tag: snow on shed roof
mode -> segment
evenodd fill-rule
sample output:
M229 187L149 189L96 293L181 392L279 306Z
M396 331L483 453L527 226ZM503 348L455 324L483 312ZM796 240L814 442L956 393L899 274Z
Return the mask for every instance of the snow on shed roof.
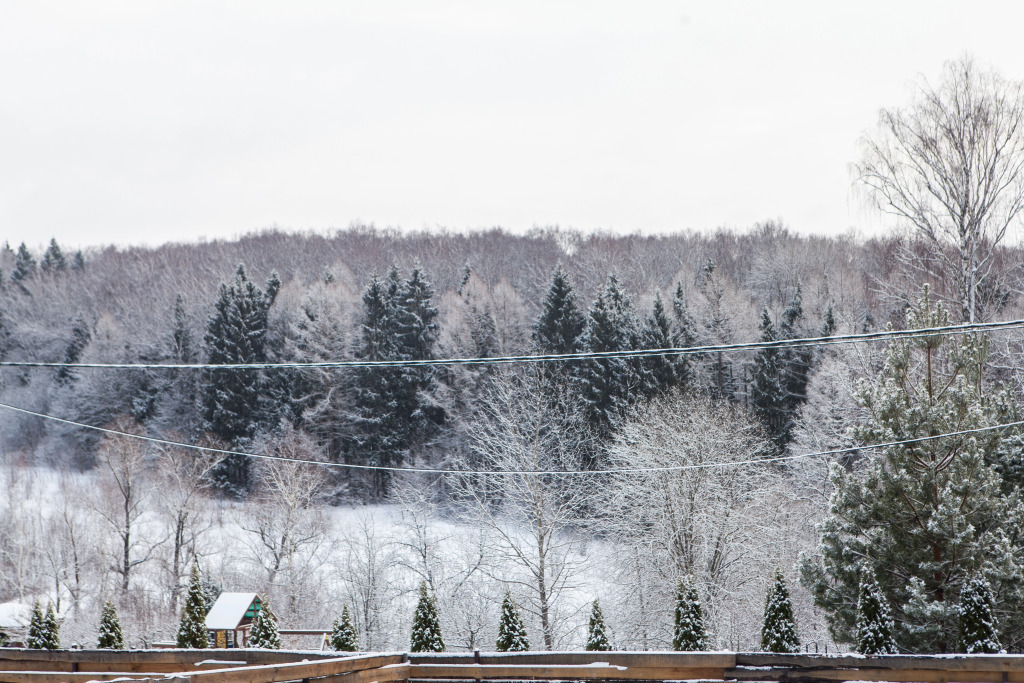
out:
M223 592L217 599L207 615L205 620L206 628L212 630L232 630L237 628L244 618L246 612L257 597L257 593L235 593Z
M32 609L30 606L16 602L8 602L0 604L0 628L23 628L28 626L31 620L31 613Z

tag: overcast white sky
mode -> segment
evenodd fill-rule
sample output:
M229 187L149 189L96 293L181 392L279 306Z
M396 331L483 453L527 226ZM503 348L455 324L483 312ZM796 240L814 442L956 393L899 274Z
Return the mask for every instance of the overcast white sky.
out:
M0 2L0 239L40 245L52 236L71 246L165 242L231 236L275 224L284 228L325 230L360 221L408 229L505 227L522 231L536 225L649 232L747 226L778 217L800 233L883 230L852 193L848 165L856 158L858 138L875 123L878 108L903 104L918 73L938 81L943 61L971 52L981 65L1024 80L1022 3L569 1L429 2L59 2Z

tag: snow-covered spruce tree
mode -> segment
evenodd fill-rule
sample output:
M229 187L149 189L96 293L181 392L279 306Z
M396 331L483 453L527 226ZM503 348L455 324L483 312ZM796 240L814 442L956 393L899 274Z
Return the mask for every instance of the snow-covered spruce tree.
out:
M533 339L537 351L542 354L563 354L581 351L581 337L586 326L586 320L576 301L576 294L563 267L559 264L555 270L541 307L541 311L533 331ZM552 362L546 370L555 371L562 366Z
M993 599L990 586L984 578L976 576L967 581L961 591L957 608L958 620L958 639L959 651L969 654L990 653L998 653L1001 649L998 636L996 621L993 611Z
M205 624L207 609L198 565L194 564L192 568L185 602L180 619L176 642L177 647L184 648L203 649L209 647L208 633Z
M647 397L661 394L679 385L681 376L677 371L678 357L654 355L642 359L641 389ZM650 349L662 349L676 346L671 324L660 295L656 293L651 312L645 321L640 333L641 348Z
M610 651L612 648L608 637L605 623L598 599L595 599L592 605L592 609L588 625L588 637L584 647L585 651Z
M574 383L583 405L587 420L596 435L602 439L609 437L618 418L638 395L638 370L628 359L606 357L587 360L574 364ZM594 353L621 351L634 348L638 341L638 327L632 307L614 274L610 275L606 284L589 310L586 328L582 338L583 350ZM596 460L597 454L591 454L591 461Z
M1024 510L1018 490L1004 490L997 466L1004 434L991 431L897 445L861 461L851 472L834 465L829 479L833 489L827 518L819 524L820 557L801 557L801 581L811 590L816 605L826 612L832 637L839 642L856 643L860 558L871 557L880 587L893 611L895 640L900 649L924 653L950 653L957 644L957 599L966 581L982 566L1001 608L999 640L1012 650L1024 641L1024 592L1021 568L1024 564ZM987 342L983 335L942 336L938 335L892 341L877 381L860 384L858 399L867 417L855 434L861 443L892 442L982 428L1012 421L1006 394L985 382ZM916 306L907 311L907 329L930 328L949 324L943 306L934 304L926 286Z
M673 649L679 651L703 651L708 649L709 641L704 622L703 613L698 592L691 578L687 577L677 588L674 615Z
M353 453L362 459L361 464L384 466L401 465L410 446L426 438L444 417L423 397L434 381L433 369L425 366L407 367L369 367L358 370L355 386L355 434ZM356 353L357 358L373 361L388 360L428 360L433 357L433 348L437 335L437 309L432 303L433 290L419 269L414 269L407 281L401 281L397 268L392 268L386 280L374 277L363 296L363 316L360 345ZM390 478L386 472L377 472L373 483L374 495L379 497L387 494Z
M768 347L758 351L754 365L754 376L751 391L751 401L755 415L759 418L776 447L781 450L788 440L786 405L786 392L782 352L778 347ZM761 332L760 342L771 343L778 341L779 337L767 308L762 311L759 328Z
M413 620L410 647L410 652L445 652L445 646L441 632L438 612L435 598L429 592L425 581L420 583L419 598L414 615Z
M330 644L333 649L337 651L354 652L358 651L358 637L350 616L348 605L345 605L340 619L335 620L330 637Z
M269 360L267 339L268 313L281 285L276 273L272 273L264 292L249 280L244 265L239 265L232 284L221 284L213 313L208 321L204 341L207 352L207 363L214 364L262 363ZM276 412L267 399L268 374L257 370L225 370L207 369L202 393L206 429L222 439L236 445L254 437L261 429L273 426L276 421ZM241 495L249 486L249 459L239 456L228 456L222 460L214 474L215 481L226 490Z
M685 348L692 347L696 340L696 333L697 325L689 309L686 294L680 281L673 296L672 307L673 318L672 325L672 346L676 348ZM694 379L694 370L690 355L679 355L673 361L673 369L676 376L676 386L685 391L689 389Z
M766 652L785 653L793 653L798 652L800 643L796 632L796 628L790 596L781 570L777 569L773 581L767 592L761 638L761 650Z
M530 647L525 627L510 593L507 589L502 604L502 609L498 632L498 637L495 651L504 652L528 651Z
M281 649L281 642L277 624L277 620L270 607L269 603L264 602L253 621L249 636L245 645L250 648Z
M119 650L124 649L125 645L123 634L115 604L111 601L105 601L100 618L98 641L97 647L100 649L110 649Z
M19 284L24 288L24 282L32 278L36 273L37 264L31 253L24 242L20 244L15 257L14 267L10 276L12 281Z
M30 649L45 649L43 644L45 641L45 616L37 600L33 604L27 636L27 644Z
M53 604L49 603L45 614L40 608L38 602L34 602L29 628L27 643L29 648L34 649L56 650L60 648L59 626L54 609Z
M857 652L867 655L894 654L898 652L893 636L894 626L889 604L881 590L871 567L865 567L862 571L858 603L857 640Z
M51 238L49 245L45 252L40 264L40 268L43 273L61 273L67 271L67 262L55 238Z

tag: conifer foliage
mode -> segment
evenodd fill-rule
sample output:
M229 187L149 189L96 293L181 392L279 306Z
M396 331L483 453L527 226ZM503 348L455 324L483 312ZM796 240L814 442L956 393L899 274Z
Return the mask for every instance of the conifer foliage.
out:
M28 633L27 646L32 649L56 650L60 648L59 633L59 627L52 603L48 604L47 610L44 614L40 607L38 602L34 602Z
M496 646L496 651L505 652L525 651L529 650L529 643L526 631L518 610L509 591L506 591L503 601L497 641Z
M687 578L677 587L674 618L673 649L679 651L700 651L707 650L709 645L698 592L691 579Z
M898 650L893 636L894 626L889 604L881 590L873 571L866 567L862 572L858 603L857 640L857 652L867 655L896 654Z
M990 585L980 576L976 576L967 581L962 590L957 608L960 651L968 654L991 653L998 653L1001 649L997 633L997 626L993 611L993 599Z
M268 603L264 601L253 622L246 646L252 648L281 649L281 642L277 624L277 620Z
M330 645L335 651L358 652L358 638L347 605L345 605L340 619L335 620L330 637Z
M109 649L120 650L125 648L124 638L115 604L111 601L106 601L102 609L99 628L99 634L97 647L100 649Z
M588 625L588 638L584 648L587 651L610 651L612 648L607 634L607 630L598 599L595 599L592 605L592 609Z
M412 628L410 652L442 652L446 650L441 631L436 600L429 592L425 581L420 583L419 598L414 615Z
M790 595L783 576L780 569L776 569L775 576L767 593L765 607L761 638L761 649L766 652L785 653L793 653L798 652L800 643L797 634Z
M205 624L207 610L198 566L194 564L191 571L187 595L180 619L176 643L177 647L184 648L203 649L209 647L208 633Z
M244 265L239 265L232 285L221 284L213 315L209 318L204 339L210 364L241 364L262 363L269 361L267 331L269 310L281 285L276 273L272 273L264 291L250 281ZM275 409L267 397L270 374L254 369L234 369L227 371L207 369L205 379L203 406L207 429L226 441L236 445L254 437L260 429L275 424ZM229 456L222 461L214 475L220 485L238 494L249 486L249 460L241 456Z

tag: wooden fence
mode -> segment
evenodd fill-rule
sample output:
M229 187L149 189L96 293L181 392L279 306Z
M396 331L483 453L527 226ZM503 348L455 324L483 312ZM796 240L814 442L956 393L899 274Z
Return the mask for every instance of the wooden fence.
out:
M128 651L83 650L46 651L0 648L0 683L45 683L123 680L195 683L263 683L329 681L336 683L412 683L436 681L498 681L521 680L552 681L792 681L796 682L879 681L939 683L1024 683L1024 655L997 655L879 656L740 653L603 652L450 653L378 653L339 657L336 653L254 650L162 650Z

